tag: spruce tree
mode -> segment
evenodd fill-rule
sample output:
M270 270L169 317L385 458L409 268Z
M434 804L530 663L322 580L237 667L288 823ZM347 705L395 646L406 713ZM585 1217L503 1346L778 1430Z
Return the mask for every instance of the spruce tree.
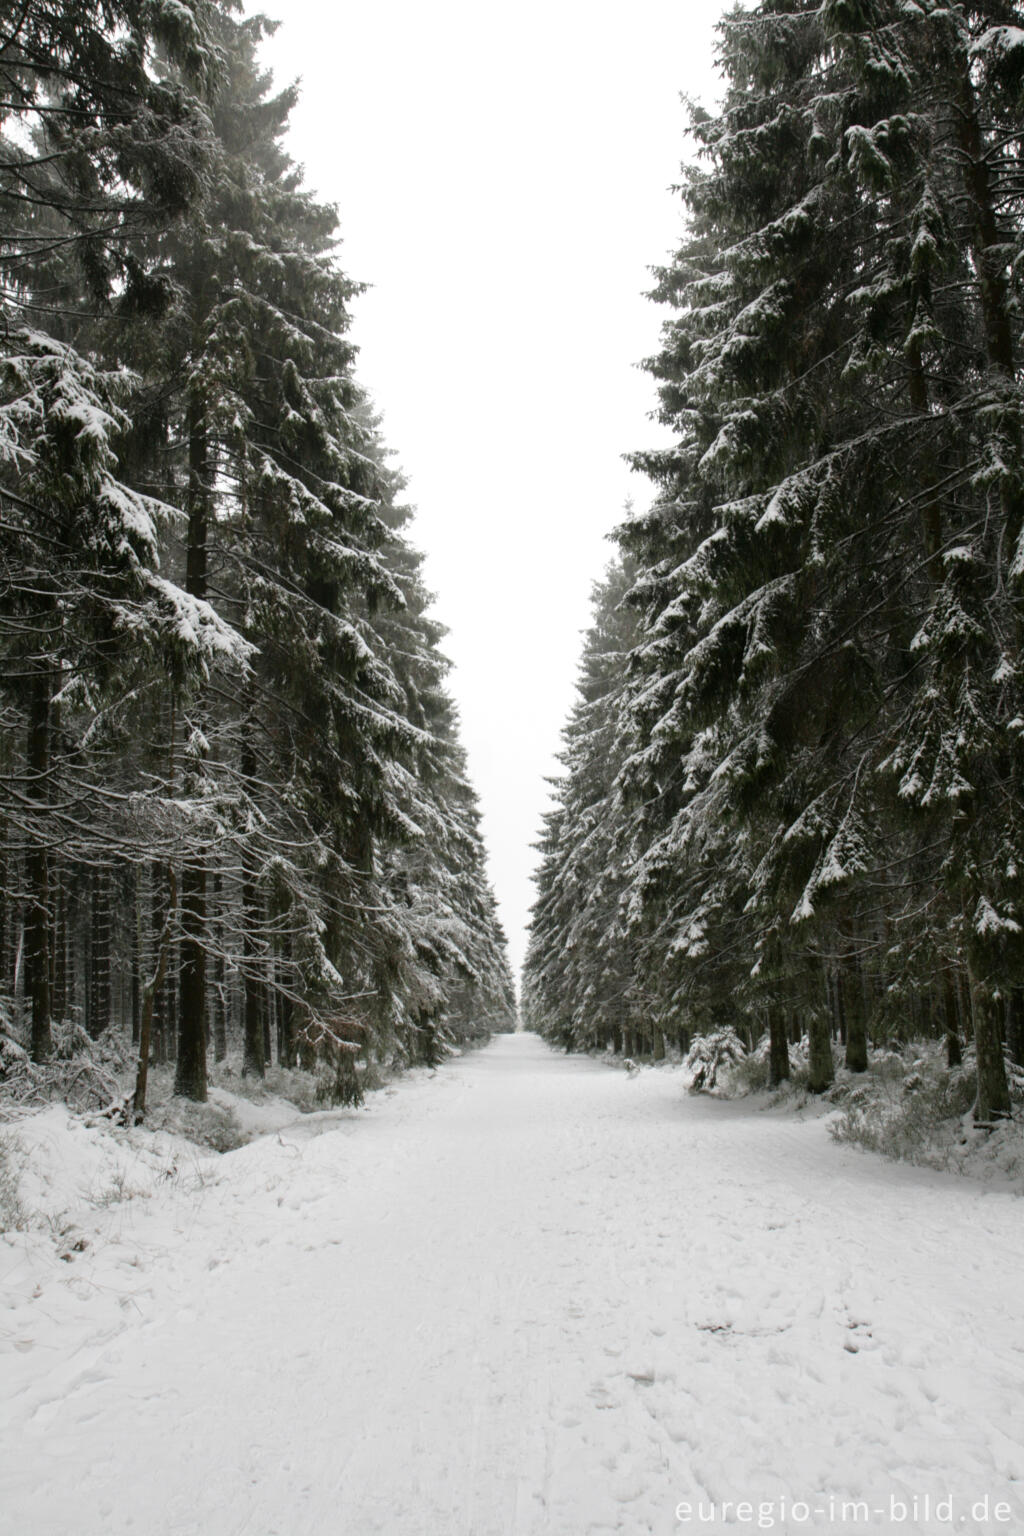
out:
M96 312L154 303L134 250L145 232L176 217L200 191L208 157L206 121L194 94L214 66L202 33L206 10L127 4L110 8L81 4L69 12L32 4L10 9L3 25L0 198L8 215L0 250L6 325L2 350L5 538L5 646L11 660L8 698L27 715L23 782L13 784L15 803L39 810L8 824L13 858L23 851L31 892L26 914L27 990L31 999L33 1051L38 1060L50 1051L50 982L54 846L82 844L83 804L95 812L114 800L83 765L83 753L66 749L84 715L60 700L86 701L85 721L129 647L167 645L198 666L209 641L230 651L234 643L226 629L155 572L157 505L127 488L119 474L129 381L82 355ZM75 762L74 788L67 787L62 772ZM178 79L171 83L164 62L172 60Z
M1018 596L1013 555L1020 541L1018 415L1014 348L1019 120L1018 8L769 0L722 23L719 53L727 88L721 112L692 114L698 163L683 172L687 238L654 293L672 312L651 364L673 448L635 456L659 489L653 508L625 524L619 539L638 567L633 597L642 622L623 705L619 841L633 850L626 910L629 936L660 1015L678 1026L767 1028L775 1079L787 1073L787 1035L807 1029L813 1088L832 1080L831 1032L844 1032L849 1066L863 1069L867 1032L896 1028L899 1009L929 1012L942 1033L961 979L969 979L983 1123L1008 1108L999 1041L1000 1016L1019 983ZM564 804L550 823L537 920L568 934L587 898L556 879L583 833Z
M633 580L630 562L616 561L594 592L595 622L586 635L579 682L579 698L565 729L561 758L565 777L554 781L556 803L546 820L524 979L526 1014L533 1026L568 1049L614 1048L634 1055L661 1046L660 1018L652 1013L635 956L623 906L630 865L630 846L618 779L625 748L622 705L626 682L626 659L636 639L635 612L625 601Z

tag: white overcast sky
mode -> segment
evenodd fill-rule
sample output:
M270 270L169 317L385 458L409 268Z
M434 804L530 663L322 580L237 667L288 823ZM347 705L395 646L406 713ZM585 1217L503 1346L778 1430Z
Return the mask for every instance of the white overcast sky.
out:
M374 398L418 514L412 537L427 556L426 573L443 624L471 773L481 799L492 877L517 970L523 954L538 833L562 726L571 705L591 589L613 553L606 540L629 498L646 505L650 486L624 465L621 455L664 439L647 417L654 404L654 383L635 366L656 347L661 315L643 296L650 272L678 244L682 215L670 191L684 152L682 94L712 104L719 90L713 67L713 30L724 0L526 0L504 7L481 0L267 0L264 9L282 23L263 53L279 85L299 77L303 91L288 144L313 190L340 208L345 272L373 286L353 307L360 377Z

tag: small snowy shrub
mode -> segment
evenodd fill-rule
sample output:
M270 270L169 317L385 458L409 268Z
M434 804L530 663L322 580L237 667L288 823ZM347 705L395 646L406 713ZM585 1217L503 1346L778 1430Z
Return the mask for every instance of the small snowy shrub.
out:
M0 1016L0 1082L22 1070L28 1061L28 1054L25 1050L3 1026L2 1016Z
M0 1092L6 1102L23 1102L34 1094L35 1084L32 1065L28 1053L10 1034L5 1032L0 1021Z
M272 1094L292 1102L301 1113L312 1112L316 1107L316 1080L314 1075L297 1068L272 1067L268 1065L263 1085L266 1093ZM244 1093L244 1085L250 1080L240 1079L238 1085L232 1085L232 1091Z
M236 1073L227 1062L216 1065L211 1074L211 1081L215 1086L255 1105L264 1105L272 1096L288 1100L303 1114L317 1109L315 1074L300 1068L289 1068L267 1064L263 1078Z
M249 1140L233 1110L212 1102L198 1103L179 1097L171 1097L147 1113L148 1127L174 1133L219 1153L235 1150L246 1144Z
M93 1040L80 1022L72 1019L53 1023L52 1029L52 1060L57 1061L72 1061L77 1057L91 1058L93 1051Z
M761 1037L756 1046L737 1063L728 1069L725 1087L730 1096L742 1097L767 1091L770 1085L770 1037L766 1034Z
M831 1136L840 1143L860 1146L891 1158L942 1167L954 1166L957 1160L954 1150L963 1138L962 1122L973 1106L976 1092L975 1072L971 1060L954 1069L947 1068L936 1046L926 1046L908 1069L901 1056L890 1051L871 1063L868 1073L847 1091L841 1112L829 1127Z
M1011 1100L1016 1105L1024 1104L1024 1067L1019 1066L1014 1062L1008 1059L1006 1063L1007 1076Z
M40 1106L52 1102L62 1102L78 1112L105 1111L121 1097L126 1066L131 1060L131 1047L108 1032L98 1040L92 1040L79 1023L73 1019L56 1022L53 1027L53 1056L42 1064L33 1063L22 1045L0 1029L0 1091L6 1102Z
M321 1063L316 1073L316 1099L318 1104L334 1107L358 1107L364 1103L364 1090L359 1070L351 1054L346 1052L339 1052L333 1064Z
M691 1073L690 1092L709 1092L716 1087L719 1073L727 1068L734 1068L746 1058L746 1050L738 1035L730 1026L710 1034L698 1036L687 1054L684 1065Z
M12 1137L0 1135L0 1232L25 1229L27 1222L27 1214L20 1199L19 1186L18 1149Z
M388 1076L380 1063L374 1060L368 1060L361 1074L361 1082L364 1093L378 1092L388 1085Z

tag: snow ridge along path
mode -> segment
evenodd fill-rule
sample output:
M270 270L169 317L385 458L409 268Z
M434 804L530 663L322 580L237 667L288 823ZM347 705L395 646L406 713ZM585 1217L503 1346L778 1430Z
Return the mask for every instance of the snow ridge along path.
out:
M517 1035L376 1098L370 1110L311 1117L216 1162L216 1183L192 1192L176 1189L101 1212L102 1232L67 1264L54 1263L30 1296L31 1250L0 1245L0 1275L8 1301L0 1315L0 1529L7 1536L637 1536L704 1530L975 1532L1024 1530L1024 1462L1019 1437L1024 1360L1022 1204L1012 1195L834 1147L819 1119L795 1123L748 1107L686 1097L678 1071L620 1072Z

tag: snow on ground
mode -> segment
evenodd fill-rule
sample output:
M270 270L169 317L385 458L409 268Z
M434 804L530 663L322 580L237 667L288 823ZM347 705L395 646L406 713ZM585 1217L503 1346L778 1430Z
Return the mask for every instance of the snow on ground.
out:
M369 1109L312 1115L233 1153L124 1173L146 1191L132 1199L86 1203L74 1218L79 1248L16 1232L0 1243L0 1443L0 1529L24 1536L639 1536L708 1530L978 1532L1024 1529L1024 1462L1017 1416L1024 1386L1023 1207L1013 1194L833 1146L821 1119L783 1120L751 1105L688 1098L676 1070L625 1074L588 1059L558 1057L533 1036L515 1036L375 1097ZM85 1191L116 1193L82 1146Z

